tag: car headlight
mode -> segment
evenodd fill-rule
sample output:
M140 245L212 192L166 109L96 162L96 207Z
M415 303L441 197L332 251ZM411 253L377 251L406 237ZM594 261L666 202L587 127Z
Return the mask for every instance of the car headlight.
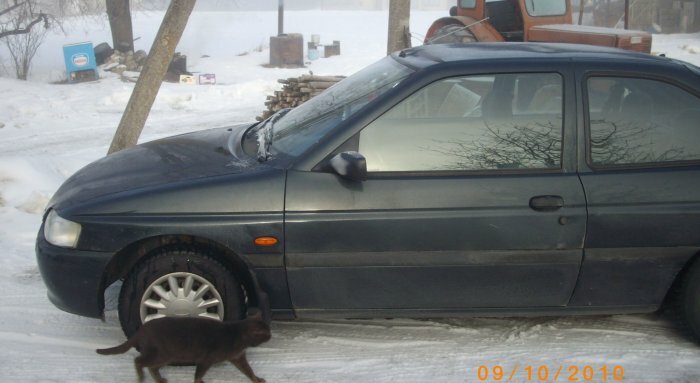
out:
M44 234L45 238L50 244L61 247L75 248L77 245L81 230L81 225L63 218L58 215L55 210L51 210L46 219L44 226Z

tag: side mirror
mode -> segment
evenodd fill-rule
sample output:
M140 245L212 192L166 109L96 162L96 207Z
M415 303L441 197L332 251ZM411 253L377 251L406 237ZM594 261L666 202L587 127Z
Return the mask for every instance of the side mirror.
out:
M350 151L340 153L331 158L329 162L331 168L333 172L346 179L354 181L363 181L367 179L367 173L366 158L357 152Z

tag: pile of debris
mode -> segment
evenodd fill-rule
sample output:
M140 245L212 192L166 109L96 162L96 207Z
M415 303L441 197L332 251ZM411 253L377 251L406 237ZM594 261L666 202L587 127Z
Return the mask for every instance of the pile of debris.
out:
M122 52L122 51L113 49L108 43L101 43L94 48L96 63L101 66L103 70L118 74L124 81L136 82L144 66L148 56L147 52L143 50ZM193 75L187 71L187 56L176 52L169 66L164 81L179 82L181 75Z
M123 52L112 48L106 43L101 43L94 48L97 65L103 65L103 70L113 72L121 75L124 71L135 72L140 72L144 65L148 55L144 50L139 50L135 52L131 51Z
M314 97L346 77L342 76L327 76L303 75L297 78L280 79L278 82L284 85L282 91L275 91L273 96L267 96L267 100L265 104L267 108L262 115L257 117L258 122L263 120L282 109L295 107Z
M115 50L113 54L105 61L103 70L113 72L122 75L125 71L132 72L140 72L147 58L147 54L143 49L135 52L127 51L129 52L122 52Z

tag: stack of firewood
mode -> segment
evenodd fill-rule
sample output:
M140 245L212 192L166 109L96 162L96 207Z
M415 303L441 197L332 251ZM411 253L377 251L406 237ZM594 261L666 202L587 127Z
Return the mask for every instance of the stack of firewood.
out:
M303 75L297 78L281 79L277 81L283 85L283 89L279 91L275 91L274 95L268 96L265 104L267 108L262 115L257 117L259 121L268 117L281 109L295 107L301 104L319 94L344 78L344 76L327 76Z

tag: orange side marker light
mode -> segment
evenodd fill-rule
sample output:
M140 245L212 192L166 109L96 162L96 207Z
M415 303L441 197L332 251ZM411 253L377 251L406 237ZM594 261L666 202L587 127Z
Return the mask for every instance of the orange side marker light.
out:
M256 246L273 246L277 244L278 242L277 238L273 237L265 236L261 237L257 237L254 242Z

